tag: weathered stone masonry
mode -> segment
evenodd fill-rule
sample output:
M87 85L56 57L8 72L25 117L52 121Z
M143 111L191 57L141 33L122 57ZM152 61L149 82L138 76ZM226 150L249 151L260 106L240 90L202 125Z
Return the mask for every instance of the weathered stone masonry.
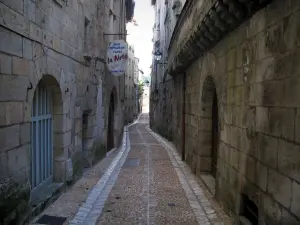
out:
M104 35L104 33L125 33L126 14L125 1L95 0L80 0L76 1L56 0L0 0L0 7L0 174L0 222L16 224L27 207L33 192L31 161L33 157L32 152L32 142L35 137L31 128L33 113L32 109L37 109L37 103L33 102L38 89L48 90L51 97L51 118L53 126L53 147L52 174L54 182L67 182L67 160L72 158L73 178L79 177L84 165L89 166L101 158L106 151L108 112L111 92L114 96L114 125L113 132L114 146L118 144L123 126L122 103L124 96L123 86L124 80L110 76L105 67L105 52L109 41L118 37ZM45 142L46 138L40 140L40 144ZM44 104L42 99L39 104ZM47 146L39 146L43 149Z
M191 7L187 3L177 24L169 50L169 70L174 76L174 87L183 80L179 77L186 76L185 106L185 159L195 173L200 177L205 173L211 173L212 155L212 128L213 120L218 123L219 134L216 183L216 198L228 211L236 215L245 214L243 195L248 197L258 208L259 224L300 224L300 207L299 150L300 146L299 137L299 100L298 96L300 71L299 64L299 49L300 5L298 1L291 0L285 1L276 0L272 1L247 19L236 28L228 33L206 48L202 46L194 47L198 40L196 34L203 18L214 7L215 1L190 1ZM218 109L218 119L212 116L212 108L215 89ZM174 128L178 118L172 117L173 134L181 132L178 128ZM225 5L229 2L245 2L249 3L255 1L223 1ZM182 150L181 143L176 143L178 150ZM182 89L174 89L173 93L182 92ZM152 122L156 124L162 124L164 120ZM175 101L180 102L178 96Z

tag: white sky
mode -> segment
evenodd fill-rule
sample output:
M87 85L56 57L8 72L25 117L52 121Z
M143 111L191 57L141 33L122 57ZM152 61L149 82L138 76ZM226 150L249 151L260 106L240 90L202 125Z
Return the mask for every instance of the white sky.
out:
M138 26L134 26L133 23L128 23L127 26L128 33L127 40L129 44L134 46L135 52L135 57L138 57L140 59L139 68L143 71L145 76L149 76L151 71L150 67L152 62L152 53L153 45L152 41L153 33L152 28L154 24L154 10L151 4L151 0L135 0L134 18L137 22Z

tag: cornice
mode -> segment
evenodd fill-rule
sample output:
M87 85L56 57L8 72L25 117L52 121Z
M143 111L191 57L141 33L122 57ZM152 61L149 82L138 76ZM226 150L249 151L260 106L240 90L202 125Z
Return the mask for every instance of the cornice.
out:
M174 29L168 51L169 55L168 68L170 74L182 73L187 68L198 58L200 57L213 47L220 41L230 32L235 29L261 9L271 2L273 0L220 0L212 1L211 7L206 10L203 9L202 12L195 12L199 15L204 14L198 23L192 26L196 29L191 29L189 35L186 35L187 39L181 43L177 43L180 33L180 31L191 15L194 5L198 0L188 0L185 5Z
M169 52L172 47L176 37L176 33L177 35L180 28L183 24L184 20L187 16L187 12L189 12L192 6L195 1L196 0L186 0L186 1L179 16L175 26L171 37L170 42L168 49Z

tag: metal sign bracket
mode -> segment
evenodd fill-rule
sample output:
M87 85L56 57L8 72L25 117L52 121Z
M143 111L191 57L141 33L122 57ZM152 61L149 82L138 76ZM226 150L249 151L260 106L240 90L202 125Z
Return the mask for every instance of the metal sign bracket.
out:
M130 34L118 33L112 34L114 33L111 34L107 33L102 34L106 36L107 35L128 35Z

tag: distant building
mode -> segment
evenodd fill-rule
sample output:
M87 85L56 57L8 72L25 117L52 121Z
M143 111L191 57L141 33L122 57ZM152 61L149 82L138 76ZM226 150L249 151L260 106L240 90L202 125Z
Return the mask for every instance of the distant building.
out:
M153 129L158 129L164 131L166 136L171 135L172 130L169 125L171 117L170 116L166 117L166 111L172 111L172 104L175 102L171 101L166 102L164 96L169 95L169 90L172 90L173 80L171 76L169 75L167 63L168 63L168 50L169 46L176 23L182 9L185 3L185 0L151 0L151 4L153 5L155 16L155 22L153 26L153 54L151 70L150 102L150 124ZM160 59L157 61L155 56L156 52L160 54ZM166 123L157 123L153 121L161 121L162 119Z
M136 117L138 116L140 112L139 107L139 75L140 71L139 66L139 58L135 57L134 63L135 61L134 68L134 87L135 97L134 101L135 100L134 117Z
M125 105L124 103L125 109L125 119L126 123L128 123L134 120L136 114L135 111L136 104L135 101L136 95L134 79L135 73L135 62L134 49L132 45L129 45L128 50L128 61L127 72L125 76Z
M142 112L144 113L148 113L149 111L150 103L149 105L150 101L150 89L149 85L146 84L145 86L144 84L144 88L142 98Z
M140 106L139 101L140 101L140 97L138 93L139 93L138 89L139 79L139 75L141 72L140 68L139 67L139 60L135 52L134 57L134 73L133 77L134 77L133 85L134 93L135 93L134 100L135 104L134 102L133 112L129 113L129 114L133 113L133 118L136 118L139 114L141 110L139 110ZM128 35L127 40L128 43L134 50L135 46L135 42L138 37L139 39L139 35L138 30L136 27L138 25L136 20L133 18L130 24L129 22L126 26L127 32L131 35Z

